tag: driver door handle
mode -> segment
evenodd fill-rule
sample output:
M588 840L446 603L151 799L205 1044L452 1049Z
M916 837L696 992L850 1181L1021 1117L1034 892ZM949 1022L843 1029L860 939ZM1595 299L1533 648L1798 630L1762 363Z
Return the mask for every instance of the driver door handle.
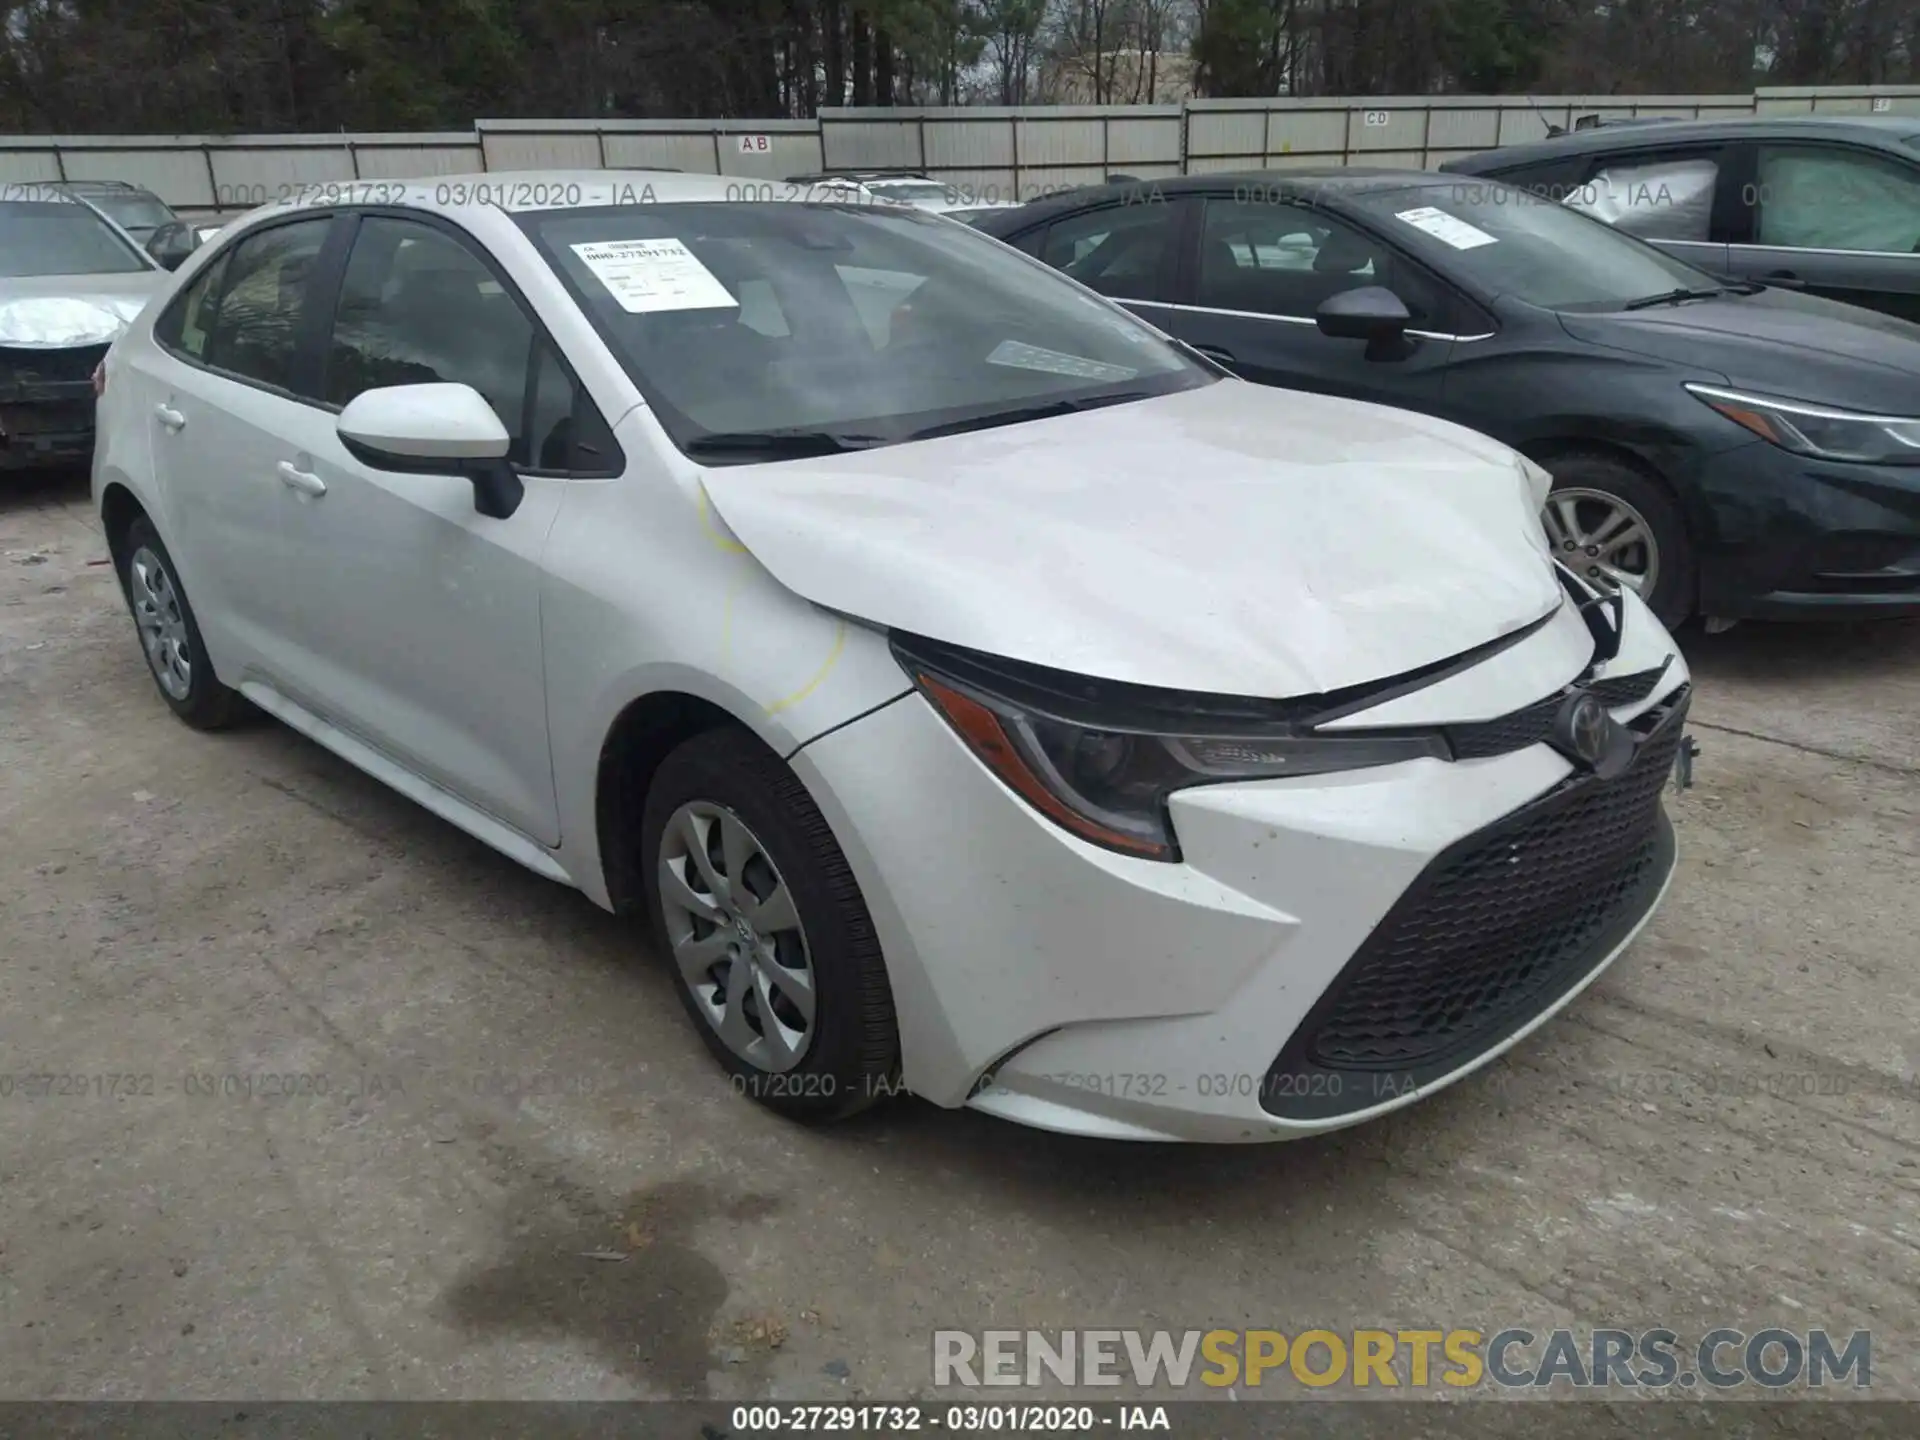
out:
M327 485L317 474L299 469L292 462L282 461L276 466L279 479L290 488L310 496L321 497L327 493Z
M178 433L187 424L186 415L161 402L155 406L155 413L161 424L171 432Z

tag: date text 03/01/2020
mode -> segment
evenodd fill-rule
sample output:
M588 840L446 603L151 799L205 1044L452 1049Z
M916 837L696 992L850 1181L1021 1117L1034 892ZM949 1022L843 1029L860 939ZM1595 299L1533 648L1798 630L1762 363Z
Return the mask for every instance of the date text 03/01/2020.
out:
M877 1404L842 1405L830 1404L754 1405L734 1406L729 1422L733 1435L786 1434L800 1431L873 1434L936 1431L959 1434L984 1433L1090 1433L1105 1429L1127 1431L1171 1431L1173 1427L1166 1406L1143 1404L964 1404L941 1406Z

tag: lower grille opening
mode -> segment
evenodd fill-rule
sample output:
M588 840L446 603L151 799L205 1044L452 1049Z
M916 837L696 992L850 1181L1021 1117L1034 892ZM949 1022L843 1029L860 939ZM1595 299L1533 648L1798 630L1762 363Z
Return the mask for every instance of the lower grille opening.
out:
M1432 862L1357 952L1270 1068L1261 1103L1270 1113L1290 1118L1323 1118L1370 1107L1448 1073L1516 1032L1576 985L1644 914L1671 868L1674 844L1659 801L1683 731L1688 696L1684 690L1635 725L1646 729L1631 767L1611 782L1584 774L1455 845Z

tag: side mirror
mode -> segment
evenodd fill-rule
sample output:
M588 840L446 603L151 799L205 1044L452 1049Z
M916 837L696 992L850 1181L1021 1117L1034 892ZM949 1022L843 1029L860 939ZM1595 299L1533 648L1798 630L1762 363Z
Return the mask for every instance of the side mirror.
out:
M194 233L183 221L171 221L157 227L148 238L145 248L150 257L168 270L177 269L197 248L198 241Z
M486 400L469 385L446 383L428 383L377 388L363 392L343 409L336 424L337 435L350 454L370 467L393 472L465 476L474 486L476 511L491 518L504 519L513 515L524 495L524 485L506 457L511 443L507 430Z
M1367 359L1394 358L1404 352L1405 331L1411 322L1411 315L1399 297L1385 287L1367 286L1337 293L1323 302L1316 312L1316 325L1323 334L1334 338L1359 339L1368 342Z

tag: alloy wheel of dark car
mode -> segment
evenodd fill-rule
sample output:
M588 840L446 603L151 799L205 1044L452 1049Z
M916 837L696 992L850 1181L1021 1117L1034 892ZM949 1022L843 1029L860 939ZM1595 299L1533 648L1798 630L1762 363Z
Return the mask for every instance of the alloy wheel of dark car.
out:
M1626 463L1606 455L1578 453L1561 456L1547 462L1555 480L1543 513L1543 523L1557 559L1587 582L1601 588L1631 588L1667 625L1678 624L1692 612L1695 587L1693 558L1681 512L1661 484Z

